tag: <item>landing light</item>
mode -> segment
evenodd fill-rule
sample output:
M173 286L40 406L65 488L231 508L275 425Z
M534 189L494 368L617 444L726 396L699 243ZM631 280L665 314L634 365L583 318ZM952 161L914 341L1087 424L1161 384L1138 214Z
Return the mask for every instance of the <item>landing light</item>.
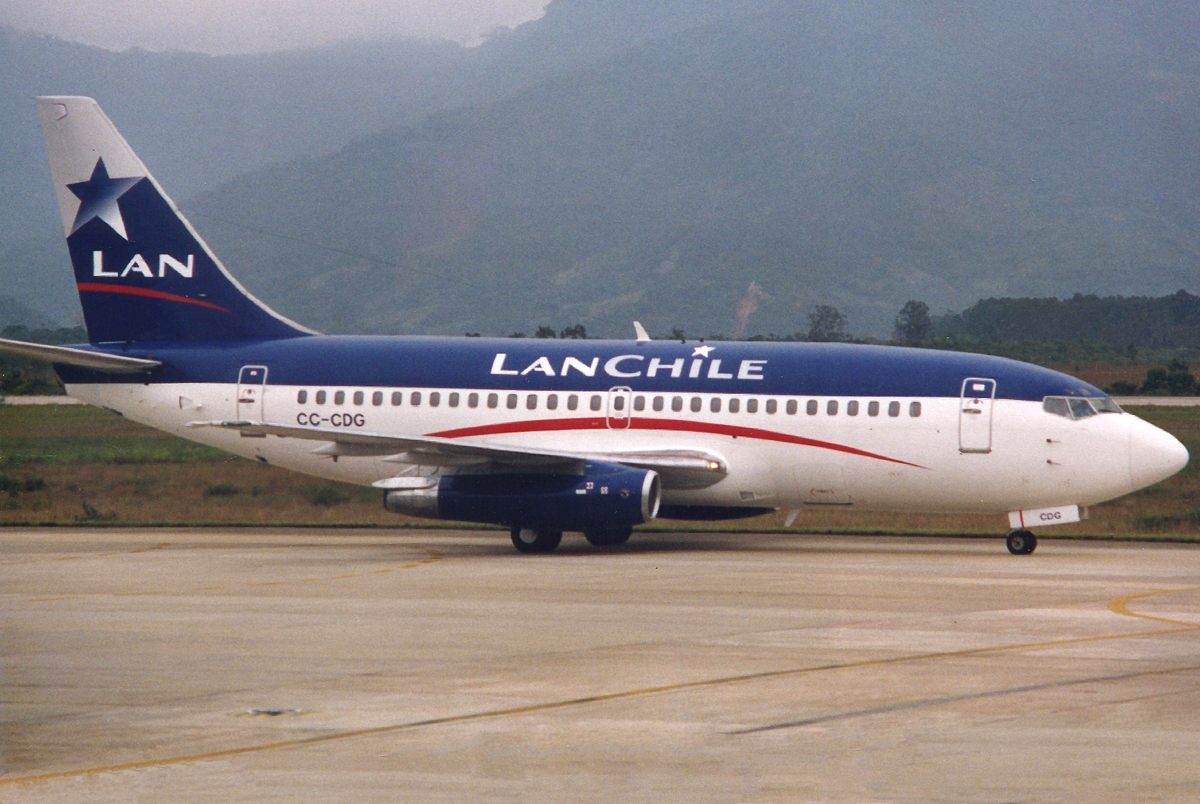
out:
M720 469L720 464L715 461L708 461L707 468L711 471L716 471Z

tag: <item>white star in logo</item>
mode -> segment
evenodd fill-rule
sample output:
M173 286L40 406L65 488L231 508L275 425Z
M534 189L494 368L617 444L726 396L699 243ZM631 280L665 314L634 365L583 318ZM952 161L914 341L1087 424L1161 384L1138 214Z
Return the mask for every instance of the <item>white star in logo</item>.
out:
M103 159L99 159L89 180L67 185L68 189L81 200L80 206L70 234L73 234L89 221L99 218L124 239L128 240L126 228L117 202L131 187L139 182L142 177L109 178Z
M694 347L693 357L700 357L707 358L716 347L706 345Z

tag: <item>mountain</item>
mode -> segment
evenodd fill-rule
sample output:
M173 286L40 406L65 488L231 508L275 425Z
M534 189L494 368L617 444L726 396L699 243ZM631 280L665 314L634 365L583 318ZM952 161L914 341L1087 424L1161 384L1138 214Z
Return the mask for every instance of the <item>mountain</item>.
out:
M0 296L0 329L14 325L21 325L31 328L47 328L51 323L35 310L21 302L9 296Z
M419 123L360 139L334 155L292 161L240 177L192 202L197 224L250 288L291 316L331 332L498 333L583 322L589 331L626 337L635 318L662 334L677 326L695 333L795 332L814 303L833 304L847 314L855 335L886 335L905 300L922 299L939 311L994 296L1158 295L1198 286L1200 143L1200 23L1194 4L1177 2L870 2L743 2L688 27L665 26L644 41L491 102L433 114ZM612 0L602 5L614 12L641 6Z
M1022 0L884 4L862 0L667 0L555 0L542 18L471 49L436 43L355 44L303 53L217 59L179 54L112 54L15 34L0 43L4 98L22 94L22 125L32 144L0 139L0 165L37 164L32 174L0 173L2 185L23 188L0 198L8 228L0 240L0 279L5 293L63 320L73 300L28 95L45 91L94 93L240 280L283 313L330 332L499 333L581 323L592 333L626 336L635 317L653 330L730 335L804 330L812 304L831 304L845 312L856 335L886 335L905 300L922 299L938 313L993 296L1159 295L1198 288L1200 140L1200 17L1193 2ZM14 242L10 236L40 227L46 240Z
M670 0L621 10L617 1L555 0L543 18L510 31L496 31L481 47L467 48L448 42L407 41L357 42L291 53L214 57L193 53L113 52L0 27L0 186L9 190L0 196L0 288L57 319L68 320L79 313L73 290L61 273L66 256L40 134L29 98L41 94L79 94L95 96L170 194L180 202L248 171L302 156L334 152L359 136L418 122L436 111L491 102L543 80L610 56L613 52L666 31L721 18L730 0Z

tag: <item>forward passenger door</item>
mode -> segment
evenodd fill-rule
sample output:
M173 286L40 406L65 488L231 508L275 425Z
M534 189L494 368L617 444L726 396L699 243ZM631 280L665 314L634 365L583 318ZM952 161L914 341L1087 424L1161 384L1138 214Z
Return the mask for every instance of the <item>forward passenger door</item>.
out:
M993 406L997 382L993 379L981 378L968 378L963 382L960 400L959 429L960 453L990 453L992 446L992 428Z

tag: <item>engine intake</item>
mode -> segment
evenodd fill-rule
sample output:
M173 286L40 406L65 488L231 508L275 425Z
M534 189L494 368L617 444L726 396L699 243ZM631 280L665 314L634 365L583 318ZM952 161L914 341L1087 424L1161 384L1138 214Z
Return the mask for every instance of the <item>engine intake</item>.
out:
M445 476L434 487L390 490L385 495L385 507L392 512L445 520L478 522L559 531L593 531L627 527L652 520L657 516L660 503L660 486L658 474L652 470L632 469L622 465L595 462L586 464L583 475L534 474L465 474Z

